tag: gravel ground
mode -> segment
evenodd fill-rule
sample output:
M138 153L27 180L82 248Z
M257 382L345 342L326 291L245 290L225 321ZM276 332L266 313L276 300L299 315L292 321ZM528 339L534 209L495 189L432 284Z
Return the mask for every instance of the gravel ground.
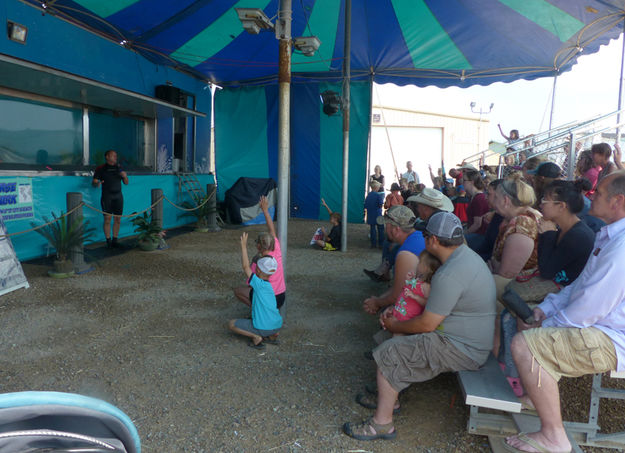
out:
M372 413L353 402L355 396L374 376L374 365L362 355L372 344L371 336L376 330L376 321L361 310L361 300L384 289L363 276L361 268L372 266L379 258L379 251L368 249L367 225L349 225L349 252L325 253L306 246L317 225L314 221L290 221L287 269L287 313L279 347L270 345L260 352L247 347L246 339L230 334L225 325L228 319L248 316L248 309L232 297L232 288L244 282L237 245L241 229L227 229L217 233L188 232L169 238L167 251L143 252L133 249L101 258L95 271L72 279L58 280L47 277L48 265L39 262L23 264L31 288L4 295L0 305L4 328L0 332L3 362L1 372L2 392L37 390L74 392L105 399L126 412L137 426L145 452L489 452L487 438L466 434L468 408L464 406L455 376L448 373L426 383L414 385L402 396L402 413L395 419L399 435L394 441L358 442L340 433L343 422L361 420ZM581 420L588 406L589 378L564 381L566 419ZM624 429L623 403L602 404L600 424L609 431ZM252 238L263 226L246 227Z

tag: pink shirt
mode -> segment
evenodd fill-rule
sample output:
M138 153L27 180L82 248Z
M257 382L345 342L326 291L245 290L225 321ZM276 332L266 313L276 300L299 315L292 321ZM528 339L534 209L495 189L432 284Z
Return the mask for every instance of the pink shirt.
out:
M423 313L424 307L415 300L411 298L404 298L404 290L409 289L414 294L423 298L426 298L422 288L423 282L416 279L406 280L406 284L403 286L402 291L396 302L393 310L393 314L396 319L400 321L405 321L413 318Z
M269 251L267 254L275 258L277 262L277 268L276 272L269 277L269 281L272 286L275 295L283 294L286 290L283 267L282 258L281 247L278 238L274 237L275 246L273 251ZM254 274L256 267L256 263L252 263L250 267Z
M587 194L588 197L592 196L596 188L601 167L592 167L583 174L583 177L587 178L591 183L592 184L592 188Z

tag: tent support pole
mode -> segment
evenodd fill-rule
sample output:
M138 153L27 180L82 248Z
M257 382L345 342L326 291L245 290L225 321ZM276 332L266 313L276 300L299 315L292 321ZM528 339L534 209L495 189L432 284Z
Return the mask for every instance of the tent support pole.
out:
M623 109L623 91L625 84L625 33L622 35L623 43L621 59L621 66L619 83L619 87L618 104L617 108L619 112L616 119L617 124L620 124L621 118L621 112L619 111ZM616 132L615 143L619 143L620 139L620 127L617 127ZM623 26L625 32L625 20Z
M281 0L278 21L281 21L281 33L279 37L279 105L278 160L278 214L277 218L279 238L282 252L283 268L286 269L288 228L289 206L290 150L290 94L291 72L291 0ZM286 310L286 301L280 310L284 317Z
M343 74L343 97L342 101L343 107L343 174L342 207L341 244L341 252L347 251L348 196L349 168L349 139L350 117L350 80L351 62L350 58L351 48L351 0L345 0L345 31Z
M552 126L554 110L555 105L556 87L558 74L556 72L556 75L554 75L553 86L552 91L551 108L549 120L549 130L551 130Z

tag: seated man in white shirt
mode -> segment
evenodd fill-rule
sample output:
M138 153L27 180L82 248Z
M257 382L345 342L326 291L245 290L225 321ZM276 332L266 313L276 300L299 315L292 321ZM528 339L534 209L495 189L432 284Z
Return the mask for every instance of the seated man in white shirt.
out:
M407 161L406 165L407 171L401 175L401 178L405 179L407 183L408 183L414 180L415 184L419 184L420 182L418 174L411 168L413 168L412 163L411 161Z
M564 430L560 407L558 381L562 376L573 377L613 370L625 370L625 280L622 275L625 264L625 171L616 171L600 182L594 195L590 213L608 223L597 234L593 251L579 277L570 285L557 294L550 294L534 311L534 325L523 325L525 329L514 337L511 349L524 387L527 393L525 403L535 406L540 418L542 429L538 432L508 437L506 441L513 451L534 452L538 451L561 452L571 452L571 445Z

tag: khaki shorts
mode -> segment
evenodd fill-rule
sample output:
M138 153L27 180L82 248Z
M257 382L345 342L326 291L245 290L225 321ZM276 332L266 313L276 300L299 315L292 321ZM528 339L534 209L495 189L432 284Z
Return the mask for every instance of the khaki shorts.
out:
M386 341L373 350L373 356L380 371L394 389L398 392L408 387L411 383L427 381L444 372L464 370L477 370L480 365L460 351L444 336L435 331L421 334L394 337Z
M614 345L608 336L598 328L591 327L587 328L539 328L526 330L522 332L531 353L541 367L551 375L557 382L562 376L573 377L615 370L617 366L617 359Z

